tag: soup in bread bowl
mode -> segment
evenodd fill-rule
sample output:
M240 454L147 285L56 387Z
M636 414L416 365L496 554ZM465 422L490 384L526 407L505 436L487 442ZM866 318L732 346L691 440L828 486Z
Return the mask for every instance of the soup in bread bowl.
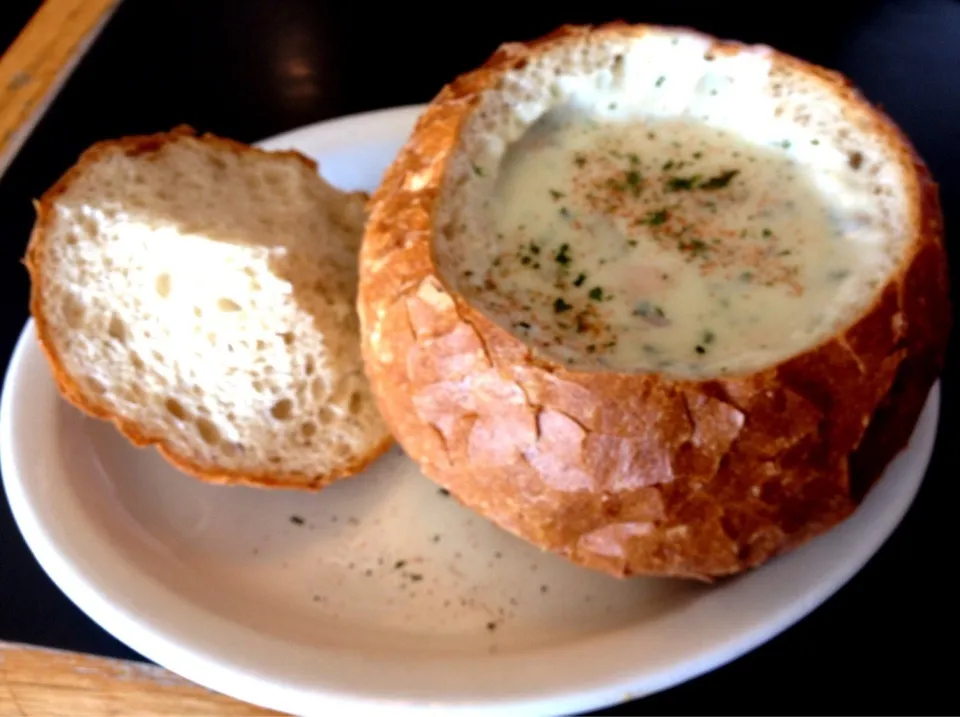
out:
M382 413L402 446L429 476L467 505L507 530L581 565L619 576L642 574L710 579L748 569L823 532L847 517L907 440L942 363L950 321L947 269L936 186L906 137L841 76L765 47L725 42L685 29L614 24L598 27L565 27L539 40L503 45L486 64L447 85L427 108L373 197L361 255L359 302L365 366Z

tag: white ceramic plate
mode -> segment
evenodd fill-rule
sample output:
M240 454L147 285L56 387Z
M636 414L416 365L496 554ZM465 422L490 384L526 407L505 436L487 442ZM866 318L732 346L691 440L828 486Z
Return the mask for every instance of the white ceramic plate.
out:
M0 456L5 488L21 531L43 568L81 609L133 649L191 680L249 702L296 714L335 714L381 707L388 715L431 707L442 713L562 714L593 709L667 688L726 663L776 635L814 609L856 573L896 527L918 489L934 444L940 389L934 388L909 448L896 460L853 518L829 534L755 572L713 588L672 581L618 581L574 567L508 536L445 497L396 449L363 475L315 495L208 486L167 467L154 451L132 449L109 424L87 419L59 398L29 323L9 366L0 411ZM373 188L410 130L420 107L360 115L310 127L265 142L269 148L294 147L320 160L322 174L343 188Z

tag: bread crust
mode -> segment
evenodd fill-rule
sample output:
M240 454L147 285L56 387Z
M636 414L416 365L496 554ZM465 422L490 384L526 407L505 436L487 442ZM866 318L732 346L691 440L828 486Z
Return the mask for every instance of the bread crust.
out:
M401 445L432 479L504 529L576 563L617 576L654 575L710 580L749 569L826 531L850 515L892 458L905 446L942 365L951 319L938 190L923 162L891 120L868 103L842 75L775 52L772 66L804 73L839 101L863 114L904 168L913 215L910 249L868 309L850 326L812 349L756 373L702 381L680 380L658 375L578 372L532 354L527 346L487 318L443 280L433 258L434 215L448 159L455 153L461 128L483 92L496 87L506 71L559 44L607 36L640 36L652 28L615 23L597 27L567 26L532 42L504 44L481 68L457 78L434 98L373 196L361 257L359 304L365 366L382 414ZM738 53L744 45L712 40L711 53Z
M189 125L180 125L166 132L101 141L86 149L76 163L34 204L37 216L23 261L31 280L29 308L35 324L39 344L51 368L54 380L61 395L71 404L91 417L112 422L124 437L137 447L155 447L164 458L182 472L209 483L228 485L243 485L262 488L282 488L302 490L319 490L338 480L359 473L393 446L393 439L389 435L364 456L340 470L321 475L276 474L268 472L248 473L201 465L176 451L164 436L148 434L137 424L113 412L107 405L85 390L66 369L56 349L52 329L45 317L43 302L45 276L42 269L48 228L53 218L56 202L89 167L100 161L107 153L118 149L129 156L155 152L167 144L185 137L193 137L206 144L239 154L260 153L287 157L304 163L313 171L317 171L317 163L297 151L269 152L232 140L208 134L200 135Z

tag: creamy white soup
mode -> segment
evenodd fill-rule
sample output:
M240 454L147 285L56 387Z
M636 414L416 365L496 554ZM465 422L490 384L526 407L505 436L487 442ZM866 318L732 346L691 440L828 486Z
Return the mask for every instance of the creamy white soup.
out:
M596 120L571 108L548 113L503 155L487 207L489 225L496 234L495 250L482 262L463 269L461 281L489 313L532 346L570 364L583 362L610 369L667 371L693 375L732 372L752 363L749 355L789 354L790 347L823 330L826 306L856 268L855 244L844 241L820 193L783 148L755 146L725 131L685 119L620 122Z

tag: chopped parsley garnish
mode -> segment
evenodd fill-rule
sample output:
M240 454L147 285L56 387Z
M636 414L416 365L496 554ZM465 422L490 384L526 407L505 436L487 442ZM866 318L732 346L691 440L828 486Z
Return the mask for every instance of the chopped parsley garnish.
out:
M563 243L555 254L556 262L564 266L568 265L572 260L569 254L569 244Z
M577 153L574 158L574 163L579 167L583 167L586 163L587 159L585 155Z
M639 172L631 170L626 173L625 179L627 186L631 188L634 194L639 194L641 187L642 178Z
M656 80L655 85L657 88L661 87L665 81L665 76L661 76Z
M696 185L700 178L698 174L691 177L673 177L667 180L667 188L672 191L692 190Z
M665 318L665 313L662 308L648 301L643 300L636 305L633 311L633 315L645 318Z
M673 191L690 190L694 189L715 190L723 188L727 186L733 178L739 174L740 170L726 170L726 171L702 181L700 175L695 175L688 177L673 177L667 180L666 185L668 190ZM669 162L662 167L666 170L673 166L673 162Z
M739 170L734 169L732 170L727 170L705 181L699 185L699 188L709 190L713 190L726 187L735 176L739 174Z
M708 345L712 343L715 339L715 335L713 331L708 329L703 332L701 339L701 344Z
M685 242L681 242L680 247L681 250L688 251L695 256L699 256L705 253L709 248L708 244L702 240L698 239L692 239Z
M565 196L564 193L554 189L550 189L549 192L553 199L557 200Z
M591 300L598 301L602 301L604 294L602 287L598 286L591 289L588 295Z
M558 314L568 311L574 307L566 302L562 297L556 299L553 304L554 312Z
M484 171L482 167L475 163L471 163L472 169L475 175L480 176L484 176Z
M774 233L768 228L764 228L761 233L764 238L769 238Z
M580 287L584 282L587 276L583 273L580 273L573 282L574 287Z

